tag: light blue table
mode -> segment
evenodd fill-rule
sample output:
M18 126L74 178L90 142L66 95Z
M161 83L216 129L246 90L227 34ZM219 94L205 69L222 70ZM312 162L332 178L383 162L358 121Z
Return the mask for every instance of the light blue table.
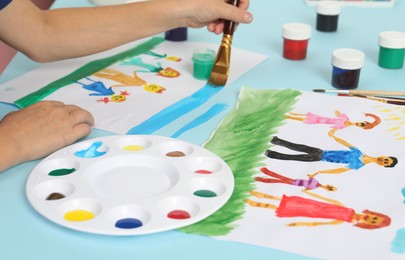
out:
M270 56L267 60L226 87L217 98L232 104L236 101L239 89L243 86L258 88L292 88L310 91L317 88L331 89L330 81L331 75L331 53L336 48L356 48L366 53L366 61L361 73L359 89L372 89L405 90L405 69L393 70L382 69L377 65L378 49L378 34L383 31L405 31L405 5L403 0L397 0L395 8L360 8L348 7L344 8L339 18L339 28L337 33L322 33L314 30L316 14L313 7L308 7L303 0L252 0L250 10L255 15L253 24L239 26L232 46L261 53ZM151 235L126 237L102 236L73 231L50 222L37 213L29 204L25 195L25 185L27 177L38 161L20 165L0 174L0 259L99 259L262 259L305 259L305 257L271 249L236 243L223 241L207 237L186 234L176 231L169 231ZM288 22L300 22L309 24L313 27L307 59L303 61L290 61L282 58L281 25ZM40 66L19 53L0 77L0 83L4 83ZM198 144L202 144L213 130L219 119L190 131L182 136L184 140ZM220 37L208 33L205 29L189 30L189 41L220 43ZM91 6L86 0L57 0L53 8L73 6ZM0 118L17 108L10 105L0 104ZM95 129L88 138L106 135L110 133Z

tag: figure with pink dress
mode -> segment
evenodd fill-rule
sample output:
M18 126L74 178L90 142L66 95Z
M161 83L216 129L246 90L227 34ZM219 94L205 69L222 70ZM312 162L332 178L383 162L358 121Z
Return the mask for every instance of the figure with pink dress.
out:
M373 118L373 122L366 121L352 122L346 114L340 112L339 110L335 112L336 117L326 117L309 112L305 114L290 112L284 116L288 119L294 120L301 121L305 124L321 124L330 125L334 129L338 130L343 129L350 126L355 126L367 130L373 129L375 127L380 124L381 120L377 115L369 113L364 113L365 116Z

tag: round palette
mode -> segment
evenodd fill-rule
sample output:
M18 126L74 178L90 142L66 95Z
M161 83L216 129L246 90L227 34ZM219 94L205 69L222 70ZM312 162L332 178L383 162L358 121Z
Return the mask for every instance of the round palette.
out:
M211 215L226 203L232 194L234 186L233 174L225 162L213 153L199 146L173 138L149 135L119 135L91 139L68 146L48 156L35 167L28 178L26 186L27 197L34 209L48 219L62 226L81 231L100 234L117 235L133 235L153 233L183 227L197 222Z

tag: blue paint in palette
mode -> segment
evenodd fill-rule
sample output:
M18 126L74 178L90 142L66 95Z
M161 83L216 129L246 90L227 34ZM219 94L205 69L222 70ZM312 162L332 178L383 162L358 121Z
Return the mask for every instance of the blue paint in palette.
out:
M132 229L141 227L143 225L142 221L139 220L134 218L125 218L117 221L115 225L117 228L128 229Z
M85 158L95 158L103 155L106 154L106 150L101 152L97 150L102 146L103 142L101 142L97 141L99 142L94 142L89 148L79 151L75 152L74 155L78 157Z
M193 94L164 109L147 120L129 130L126 134L151 134L156 131L167 125L180 117L188 113L203 104L213 96L223 89L223 87L214 87L208 84L205 85L205 86Z

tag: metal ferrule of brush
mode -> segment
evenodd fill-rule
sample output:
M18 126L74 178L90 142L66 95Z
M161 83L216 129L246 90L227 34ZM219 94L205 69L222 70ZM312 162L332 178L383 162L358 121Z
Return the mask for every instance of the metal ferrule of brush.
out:
M217 62L223 65L217 68L219 72L225 75L229 74L230 57L231 51L231 46L233 37L232 35L224 34L222 38L221 46L220 47L217 56Z

